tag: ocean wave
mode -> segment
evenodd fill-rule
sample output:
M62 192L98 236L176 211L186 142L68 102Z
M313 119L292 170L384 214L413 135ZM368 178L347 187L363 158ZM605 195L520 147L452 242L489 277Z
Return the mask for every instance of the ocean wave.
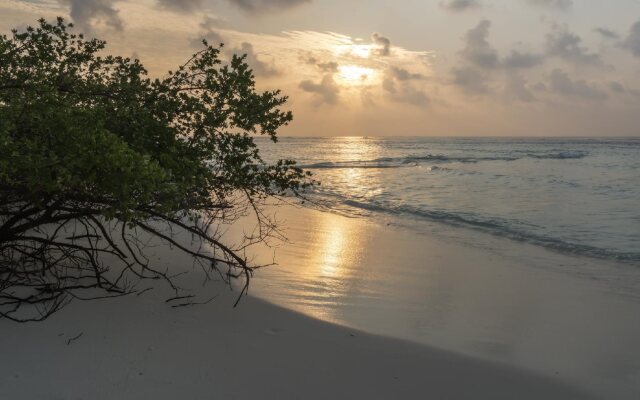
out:
M438 163L476 163L490 161L504 161L509 162L527 158L551 160L572 160L584 158L588 155L586 152L578 151L563 151L551 153L531 153L515 155L495 156L451 156L435 154L430 154L419 156L395 157L387 157L370 160L356 161L322 162L304 165L300 165L301 168L310 169L355 169L370 168L374 169L393 168L399 168L416 165L427 162Z
M526 156L530 158L543 159L560 159L558 160L567 159L581 159L587 156L587 152L577 151L562 151L557 153L541 154L529 154Z
M371 212L376 212L400 216L408 216L425 220L474 229L513 240L539 246L559 252L595 258L635 264L640 264L640 252L625 252L583 244L573 243L560 239L528 231L517 227L518 222L492 217L481 216L470 213L459 213L447 211L418 209L410 206L389 206L372 202L362 202L333 194L329 196L339 201L341 205Z
M396 165L389 162L373 160L369 161L355 161L333 162L323 162L305 165L301 165L298 167L305 169L348 169L346 168L362 169L373 168L373 169L396 168L400 168L404 165Z

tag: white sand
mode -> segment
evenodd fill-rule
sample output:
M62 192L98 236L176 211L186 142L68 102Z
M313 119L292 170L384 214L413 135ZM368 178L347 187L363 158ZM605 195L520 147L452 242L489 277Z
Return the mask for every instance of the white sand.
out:
M438 224L419 226L417 221L410 221L411 229L304 209L295 210L279 209L280 216L289 222L288 236L294 241L278 249L277 258L280 265L261 271L253 285L253 294L285 307L335 323L386 336L404 339L470 356L503 363L530 370L575 386L603 398L621 400L640 400L640 296L640 270L636 266L615 264L548 251L542 248L466 229ZM264 258L271 259L271 251Z
M219 289L221 296L208 305L175 309L166 306L155 289L142 296L105 301L76 303L44 323L19 325L0 319L2 338L0 345L0 398L9 400L36 399L66 400L133 399L404 399L584 399L588 397L558 383L515 369L472 359L435 349L370 335L311 319L252 298L246 298L237 309L230 308L233 298L227 290ZM81 333L80 337L67 345L67 341Z
M200 289L202 296L221 294L210 305L173 309L163 302L170 295L159 287L140 296L93 302L76 302L46 322L20 325L1 319L0 400L41 399L63 400L90 399L369 399L416 398L447 399L595 399L577 390L598 394L602 399L640 399L637 337L640 330L638 298L616 289L634 285L632 271L545 252L471 232L471 245L460 244L455 238L440 237L315 211L282 209L290 223L289 235L294 242L278 251L278 260L282 265L258 272L252 292L319 318L422 343L417 344L376 336L314 319L251 297L245 298L238 309L231 308L236 294L214 283ZM163 247L155 249L157 261L178 270L191 263ZM594 279L584 272L591 267L612 279ZM193 276L183 283L200 288L200 278Z

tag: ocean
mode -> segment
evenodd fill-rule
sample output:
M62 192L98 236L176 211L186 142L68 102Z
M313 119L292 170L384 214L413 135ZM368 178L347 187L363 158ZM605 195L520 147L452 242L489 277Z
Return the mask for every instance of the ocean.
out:
M275 145L263 138L258 141L265 159L291 158L310 171L321 184L308 194L309 198L330 209L350 216L378 219L383 218L393 223L410 225L415 229L425 229L417 222L422 220L477 230L565 253L640 265L640 139L562 138L430 138L415 137L397 138L373 137L298 138L284 137Z
M475 357L514 365L575 385L605 399L637 400L640 387L640 238L640 139L492 138L390 138L340 137L336 138L282 138L276 145L260 138L258 142L265 159L293 158L322 184L304 194L310 200L302 207L277 207L273 210L288 241L248 253L256 262L275 265L256 271L249 293L280 305L320 319L363 331L403 339Z

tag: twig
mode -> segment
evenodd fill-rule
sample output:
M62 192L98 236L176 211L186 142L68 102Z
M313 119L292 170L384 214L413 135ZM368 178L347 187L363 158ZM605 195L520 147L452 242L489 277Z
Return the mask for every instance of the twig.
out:
M74 337L68 339L67 342L67 346L68 346L74 341L80 338L83 334L83 332L80 333Z

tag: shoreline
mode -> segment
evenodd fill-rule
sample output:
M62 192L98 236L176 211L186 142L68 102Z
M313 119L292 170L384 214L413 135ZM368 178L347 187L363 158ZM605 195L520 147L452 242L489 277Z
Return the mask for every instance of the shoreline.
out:
M0 368L0 387L4 396L13 400L41 399L212 399L246 399L250 398L283 399L367 398L374 399L431 397L441 399L587 399L591 397L559 382L523 370L394 339L376 336L313 319L252 297L245 297L238 308L231 307L234 298L226 288L219 288L220 296L209 305L172 309L155 293L149 295L86 303L76 302L49 320L39 324L10 324L6 321L0 321L4 337L0 349L6 361Z
M372 221L368 218L349 218L334 213L282 207L277 212L290 229L286 233L292 241L275 250L278 265L259 271L252 283L252 293L273 303L327 321L381 335L406 340L468 356L510 365L554 378L604 398L624 400L636 399L640 389L640 348L636 345L640 327L637 315L640 305L637 291L640 273L631 266L558 253L540 247L458 227L435 224L423 228L395 224L393 220ZM266 250L263 261L271 260L272 253Z
M50 399L212 399L419 398L428 396L439 399L634 399L640 375L633 360L637 316L638 301L607 290L605 284L544 264L558 261L557 255L546 252L525 252L522 244L492 253L486 237L473 236L474 246L451 242L448 237L411 232L393 226L313 210L282 208L292 242L278 250L278 265L259 271L237 309L232 307L238 293L213 281L204 286L197 273L181 276L180 286L193 288L200 301L218 295L210 304L172 309L165 301L171 294L159 286L138 296L87 302L76 301L44 323L18 324L0 319L0 329L4 334L0 351L8 361L0 367L0 391L13 400ZM190 261L165 247L156 248L155 261L177 271L190 269ZM531 256L531 265L516 261Z

